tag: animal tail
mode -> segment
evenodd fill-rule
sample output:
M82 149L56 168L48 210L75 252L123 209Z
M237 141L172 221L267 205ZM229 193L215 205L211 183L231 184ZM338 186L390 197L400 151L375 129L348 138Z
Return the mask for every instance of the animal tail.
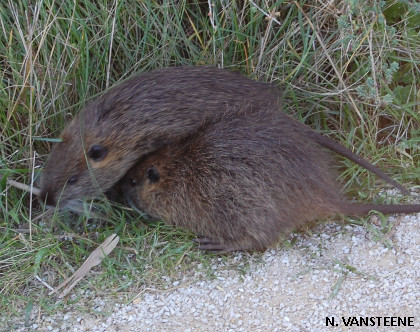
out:
M371 164L366 160L355 154L345 147L339 144L331 139L311 130L306 132L314 141L320 145L333 151L342 156L343 156L356 163L375 174L384 180L391 184L407 195L411 193L399 183L393 179L388 175L375 166Z
M342 214L349 215L359 216L366 215L371 211L377 211L384 214L394 214L401 213L405 214L414 213L420 213L420 204L408 205L386 205L364 204L359 204L343 203L340 209Z

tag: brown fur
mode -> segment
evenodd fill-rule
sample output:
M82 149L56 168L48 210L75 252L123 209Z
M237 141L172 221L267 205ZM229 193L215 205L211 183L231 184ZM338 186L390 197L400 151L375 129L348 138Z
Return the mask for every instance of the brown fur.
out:
M174 67L140 74L118 85L81 110L79 114L64 130L61 135L62 141L55 146L44 169L41 181L41 199L53 207L60 200L60 207L71 207L78 204L79 200L85 197L92 197L114 185L139 158L152 151L156 150L176 138L182 137L194 131L204 119L213 119L225 111L228 105L240 105L245 108L262 107L269 105L278 105L279 95L267 84L259 83L232 72L211 67L194 67ZM96 162L87 154L93 145L99 145L107 148L107 156ZM73 183L67 183L74 175L78 179Z
M187 136L195 132L201 123L217 119L229 107L238 106L250 112L264 108L270 108L281 114L284 121L300 127L301 135L307 135L307 140L313 140L359 163L384 179L402 189L402 187L374 166L359 158L337 143L315 132L279 111L279 94L268 85L256 82L234 73L210 67L172 67L135 76L118 85L84 108L62 132L62 141L53 148L41 178L41 192L40 199L53 207L59 202L61 207L76 207L82 198L93 197L115 185L138 160L150 152L156 151L173 140ZM287 131L281 131L287 136Z
M180 140L146 157L130 170L120 183L121 190L132 205L157 218L161 218L168 223L185 228L205 237L200 248L227 251L265 248L277 240L282 232L300 225L308 220L340 214L365 214L374 209L380 211L420 212L420 206L390 206L350 204L343 199L332 166L334 162L330 152L303 136L300 131L300 126L273 112L254 112L246 114L240 111L232 111L219 121L202 125L196 133L185 139Z

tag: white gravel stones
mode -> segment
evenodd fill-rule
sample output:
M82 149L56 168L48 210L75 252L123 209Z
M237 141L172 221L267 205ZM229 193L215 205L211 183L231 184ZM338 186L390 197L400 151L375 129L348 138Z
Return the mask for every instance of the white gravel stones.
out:
M420 328L420 214L400 217L400 222L390 239L391 247L374 242L363 227L333 224L320 226L311 237L299 235L297 243L291 248L269 249L262 255L255 254L249 257L250 268L244 275L226 268L226 261L216 257L212 266L216 278L209 280L200 272L187 280L172 280L173 290L158 292L146 291L137 302L129 305L117 304L110 305L115 299L100 298L93 309L111 308L110 317L100 317L71 311L52 317L44 317L31 328L46 331L61 330L84 331L293 331L323 331L332 329L326 327L326 317L333 317L344 328L341 317L392 316L402 317L413 316L415 325L413 331ZM229 260L232 265L243 260L246 254L233 254ZM403 331L405 328L387 327L386 331ZM369 331L383 331L384 327L369 327Z

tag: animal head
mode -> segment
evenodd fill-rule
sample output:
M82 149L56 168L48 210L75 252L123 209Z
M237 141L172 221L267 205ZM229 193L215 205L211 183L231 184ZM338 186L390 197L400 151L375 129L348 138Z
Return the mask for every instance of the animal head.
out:
M124 168L122 163L130 163L133 146L127 142L121 134L121 130L118 125L109 125L105 119L108 108L119 106L110 104L107 109L102 108L103 103L99 100L86 107L63 131L60 137L61 141L55 145L51 152L41 178L41 189L40 200L50 206L57 206L71 208L80 205L81 199L94 197L110 187L120 178L129 167Z

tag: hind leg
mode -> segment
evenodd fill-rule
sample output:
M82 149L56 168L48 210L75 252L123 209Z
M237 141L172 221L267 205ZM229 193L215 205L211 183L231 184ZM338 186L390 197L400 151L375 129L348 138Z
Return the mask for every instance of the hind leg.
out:
M197 249L208 251L220 254L225 253L236 251L260 250L263 248L250 245L251 244L246 245L242 245L236 244L238 245L231 244L233 245L228 245L216 240L210 238L204 237L199 237L193 240L193 241L197 243L198 245Z

